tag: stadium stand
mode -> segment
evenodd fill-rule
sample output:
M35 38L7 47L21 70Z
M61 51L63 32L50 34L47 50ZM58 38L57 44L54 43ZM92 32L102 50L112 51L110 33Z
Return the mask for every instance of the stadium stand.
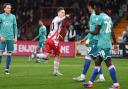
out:
M82 38L85 34L83 34L83 31L86 29L88 29L88 26L89 14L86 8L86 2L89 0L60 0L58 3L58 0L10 0L1 0L0 6L2 9L2 3L9 2L13 5L13 13L16 14L19 30L19 40L32 40L38 32L37 28L38 28L37 23L38 19L43 17L44 18L44 22L48 29L51 22L51 17L52 19L55 15L57 5L58 6L63 6L67 9L65 10L72 15L72 16L70 20L72 23L76 31L77 37L76 35L76 40L78 40ZM127 5L125 4L125 0L103 0L104 2L105 4L106 2L105 8L107 8L107 10L106 12L111 16L115 26L116 37L118 38L120 36L127 24L127 20L123 18L122 17L127 10Z

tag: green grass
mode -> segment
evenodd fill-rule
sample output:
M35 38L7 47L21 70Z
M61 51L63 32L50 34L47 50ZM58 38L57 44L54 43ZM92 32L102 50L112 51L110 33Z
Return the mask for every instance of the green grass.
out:
M13 59L11 67L10 75L5 75L4 73L5 65L5 59L4 57L2 63L0 66L0 89L84 89L84 88L80 82L76 82L71 79L75 76L79 76L82 69L82 65L84 62L84 60L80 60L80 58L63 58L61 62L60 68L61 72L65 75L58 77L52 75L53 69L53 60L51 60L47 63L49 64L37 63L36 64L34 60L30 61L29 62L27 57L13 57ZM121 89L128 89L128 60L124 59L119 59L121 60L113 60L113 64L115 65L117 71L118 79L120 83L121 87ZM103 66L103 70L106 80L106 82L102 83L94 83L94 88L91 89L107 89L110 85L111 87L112 82L110 78L109 73L104 63L101 65ZM94 67L94 64L92 60L91 65L87 74L87 80L85 81L88 81L90 77Z

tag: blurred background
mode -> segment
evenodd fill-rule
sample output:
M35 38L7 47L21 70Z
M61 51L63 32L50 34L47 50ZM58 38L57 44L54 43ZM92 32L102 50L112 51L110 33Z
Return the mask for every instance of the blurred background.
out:
M0 0L0 5L1 11L2 13L2 4L6 2L7 2L11 3L13 7L12 11L16 16L19 30L18 37L19 40L32 40L38 33L38 19L43 18L43 21L44 23L47 27L48 33L49 31L49 26L52 20L56 15L56 8L60 6L64 6L66 8L66 12L70 14L71 14L71 18L65 21L64 24L64 29L69 30L71 30L72 36L70 35L66 35L68 36L64 39L67 41L70 41L70 39L68 39L73 37L75 38L73 41L79 40L80 39L86 35L86 34L83 33L84 30L88 28L88 23L90 14L89 13L87 9L87 2L90 0ZM127 10L128 4L128 0L104 0L106 11L111 17L113 21L116 33L116 36L119 42L128 42L128 38L124 36L126 32L126 29L128 29L128 22L125 21L128 20L128 8Z
M2 4L6 2L8 2L12 4L12 13L16 15L18 26L18 40L21 41L29 41L33 40L34 37L37 36L38 32L38 20L41 18L43 18L44 25L46 25L47 29L47 33L49 33L49 30L50 24L53 18L57 15L56 12L57 7L61 6L65 7L66 13L70 14L71 16L70 18L65 20L63 24L63 28L61 34L63 37L64 35L64 39L60 39L67 42L72 41L77 41L81 39L86 35L84 32L84 30L88 29L89 24L89 19L90 15L87 9L87 2L90 0L0 0L0 11L2 14ZM114 30L118 43L119 43L124 46L118 47L122 49L128 48L127 45L124 45L128 43L128 0L103 0L105 4L106 11L105 12L112 18L114 25Z

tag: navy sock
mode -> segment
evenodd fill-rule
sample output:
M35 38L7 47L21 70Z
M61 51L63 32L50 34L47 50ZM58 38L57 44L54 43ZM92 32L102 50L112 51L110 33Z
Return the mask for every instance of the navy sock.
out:
M11 55L7 55L6 64L6 69L9 69L10 67L11 59Z
M96 78L99 72L100 68L101 67L95 67L95 68L91 77L90 81L93 82L94 82L94 81Z
M116 69L115 71L114 65L113 65L109 67L109 71L111 78L113 81L113 83L118 83L116 73Z
M40 52L41 51L36 51L36 54L39 54Z
M103 74L102 67L100 67L100 69L99 74Z
M83 68L82 74L85 74L85 76L89 68L91 60L89 59L85 59L85 62Z
M2 56L0 56L0 65L2 61Z

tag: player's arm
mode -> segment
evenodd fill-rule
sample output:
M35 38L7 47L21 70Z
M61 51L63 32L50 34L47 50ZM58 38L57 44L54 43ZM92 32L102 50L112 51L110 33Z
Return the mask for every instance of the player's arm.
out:
M40 37L40 33L32 40L34 41Z
M39 37L43 35L44 31L44 28L39 28L39 34L32 40L35 40L39 38Z
M2 23L1 14L0 16L0 25Z
M99 33L101 26L102 25L96 25L95 30L94 31L86 30L85 29L85 33L89 33L95 35L99 34Z
M60 22L61 22L67 18L71 16L68 14L67 13L64 17L60 18L59 18L55 21L59 23Z
M34 41L40 37L39 34L33 39Z
M5 40L4 38L1 34L1 32L0 35L0 39L3 43ZM1 22L2 24L1 14L0 16L0 31L1 29Z
M14 34L14 42L17 42L17 38L18 32L17 23L15 15L14 18L13 24Z

